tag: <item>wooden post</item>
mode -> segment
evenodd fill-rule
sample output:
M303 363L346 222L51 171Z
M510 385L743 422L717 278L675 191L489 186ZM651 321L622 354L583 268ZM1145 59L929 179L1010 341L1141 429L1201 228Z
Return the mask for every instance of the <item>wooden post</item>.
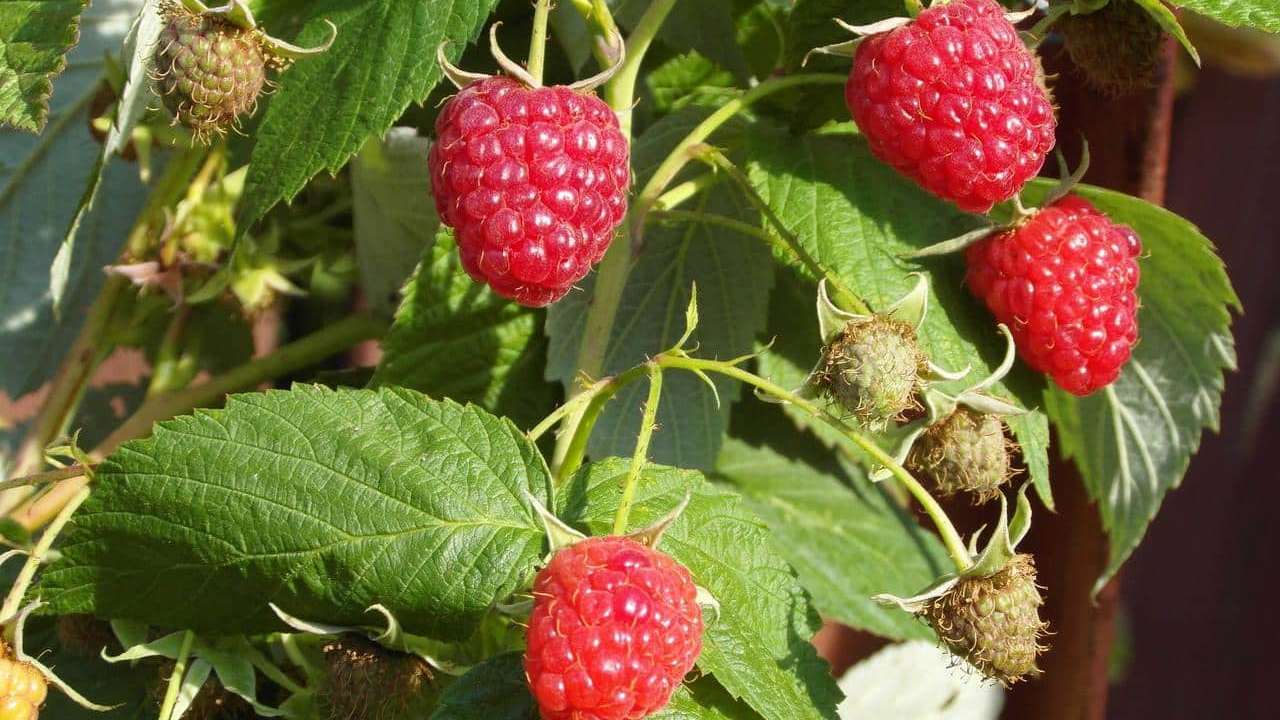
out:
M1052 477L1057 513L1040 508L1023 549L1036 554L1040 584L1046 587L1045 615L1050 624L1050 651L1041 658L1042 677L1019 685L1010 692L1005 717L1011 720L1104 720L1106 713L1109 662L1120 590L1119 579L1113 579L1095 599L1091 594L1093 584L1106 565L1108 547L1096 506L1089 498L1074 465L1058 460L1053 463ZM1122 98L1107 98L1089 88L1061 51L1048 48L1045 59L1048 71L1059 75L1051 85L1060 108L1058 142L1072 164L1080 157L1081 137L1087 138L1092 159L1086 182L1132 194L1158 204L1164 200L1174 89L1173 67L1178 50L1171 37L1167 43L1155 86L1146 91Z

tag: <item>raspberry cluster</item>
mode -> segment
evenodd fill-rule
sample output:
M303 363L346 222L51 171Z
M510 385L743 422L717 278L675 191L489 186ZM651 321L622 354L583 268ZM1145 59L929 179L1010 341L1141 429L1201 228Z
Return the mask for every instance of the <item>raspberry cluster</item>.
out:
M1129 226L1116 224L1082 197L1067 195L1014 228L992 235L967 249L967 285L982 300L999 321L1010 327L1021 357L1035 370L1049 374L1060 387L1075 395L1084 396L1116 380L1138 337L1137 326L1140 238Z
M1005 9L993 0L958 0L923 11L912 23L889 32L867 37L858 47L845 91L847 105L874 154L933 193L970 212L986 212L996 203L1010 198L1041 169L1045 157L1054 145L1055 116L1037 57L1025 47L1015 28L1004 16Z
M434 201L442 221L455 229L462 264L471 276L490 285L498 294L528 306L543 306L558 300L602 258L627 210L626 194L630 179L629 150L612 110L600 98L565 87L530 88L511 78L495 77L473 82L449 100L436 121L436 139L429 156Z
M670 557L627 538L595 536L560 550L537 576L534 587L535 602L529 626L525 665L530 687L545 720L639 720L664 707L700 654L703 623L695 584L687 570Z

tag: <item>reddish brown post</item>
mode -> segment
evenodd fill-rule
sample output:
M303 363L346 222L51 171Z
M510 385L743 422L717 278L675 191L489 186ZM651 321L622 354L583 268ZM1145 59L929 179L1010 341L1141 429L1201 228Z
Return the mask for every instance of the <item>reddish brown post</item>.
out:
M1037 555L1040 583L1047 588L1046 616L1052 630L1051 649L1042 659L1043 676L1012 689L1005 716L1011 720L1104 720L1106 713L1108 682L1107 672L1119 595L1119 579L1112 580L1095 599L1091 595L1093 584L1106 565L1108 547L1096 506L1090 501L1075 466L1057 460L1051 469L1057 514L1041 510L1033 522L1032 533L1022 548ZM1163 202L1172 115L1175 43L1169 38L1155 86L1145 92L1121 98L1106 98L1089 89L1061 51L1047 50L1045 60L1050 72L1059 73L1053 87L1060 108L1059 145L1073 163L1080 156L1081 136L1087 138L1092 158L1086 182L1133 194L1155 203Z

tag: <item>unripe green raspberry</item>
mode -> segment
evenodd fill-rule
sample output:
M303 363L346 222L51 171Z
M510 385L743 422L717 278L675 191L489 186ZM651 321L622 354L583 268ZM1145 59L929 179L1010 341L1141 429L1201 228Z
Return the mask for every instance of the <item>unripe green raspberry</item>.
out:
M1047 625L1039 618L1039 608L1043 601L1035 583L1036 572L1032 556L1019 553L1000 571L991 576L962 578L950 591L928 602L922 614L946 646L989 677L1007 685L1040 672L1036 665L1037 655L1046 648L1038 642Z
M198 140L205 141L212 135L221 135L234 126L241 117L252 113L266 81L267 56L262 47L256 31L239 27L215 15L196 15L173 3L164 5L165 26L162 30L156 48L154 75L159 93L176 120L192 130Z
M825 393L863 424L875 428L881 427L916 406L915 394L923 359L912 325L880 316L866 322L851 322L824 350L819 383Z
M906 464L908 469L931 478L940 494L947 496L960 492L974 493L980 503L998 496L1000 488L1010 476L1010 459L1004 431L1004 424L998 415L982 413L961 405L943 420L928 427L911 449Z
M330 720L398 720L428 716L435 699L433 674L427 662L416 655L394 652L377 643L357 635L345 635L324 647L328 670L328 683L322 694L322 704Z
M1118 96L1134 93L1152 85L1159 58L1162 31L1147 12L1133 0L1111 0L1102 9L1082 15L1066 15L1059 20L1058 27L1064 35L1066 48L1073 62L1083 73L1089 83L1103 93Z

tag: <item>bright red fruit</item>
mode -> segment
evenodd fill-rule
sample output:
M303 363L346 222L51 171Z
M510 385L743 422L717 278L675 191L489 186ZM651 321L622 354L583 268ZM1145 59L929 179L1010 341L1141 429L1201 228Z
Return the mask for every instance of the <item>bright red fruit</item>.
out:
M471 276L490 285L497 293L528 306L544 306L559 299L602 258L626 213L629 178L629 150L612 110L599 98L563 87L530 88L511 78L495 77L469 84L446 103L436 122L436 140L429 157L434 199L442 221L455 229L462 263Z
M1113 382L1128 359L1139 334L1137 325L1140 237L1128 226L1117 224L1081 197L1070 195L1042 209L1019 226L984 239L967 250L967 285L1012 332L1021 357L1034 369L1049 374L1060 387L1081 397Z
M1024 46L1015 28L1004 16L1005 10L993 0L957 0L925 10L909 25L869 37L859 44L844 95L849 109L875 155L928 190L970 212L986 212L996 203L1010 198L1037 173L1054 144L1055 116L1037 58Z
M544 720L639 720L664 707L700 654L703 623L695 584L688 571L669 556L629 539L618 537L594 537L560 550L537 576L534 587L535 602L529 626L525 665L528 681Z

